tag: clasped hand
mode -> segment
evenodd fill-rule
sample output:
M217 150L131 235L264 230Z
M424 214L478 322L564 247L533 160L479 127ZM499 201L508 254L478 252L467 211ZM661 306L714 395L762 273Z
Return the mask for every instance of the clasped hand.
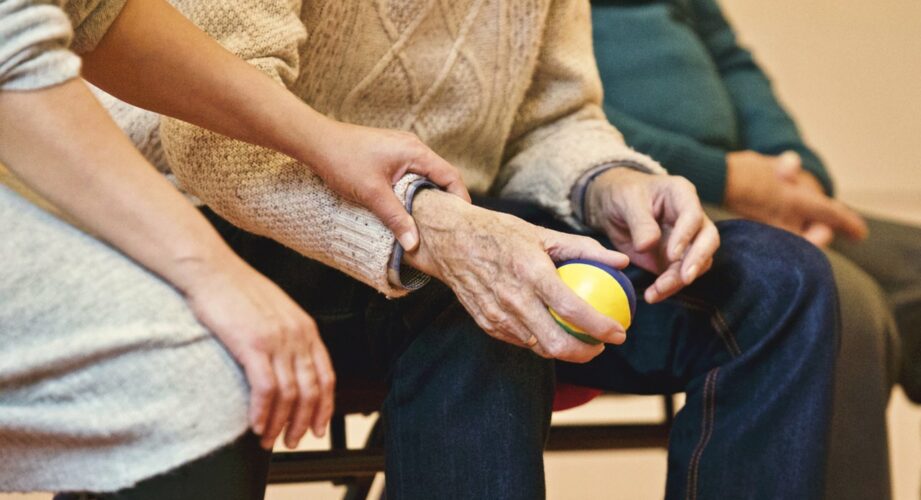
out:
M823 247L831 243L836 233L852 239L864 239L867 234L867 225L858 214L839 201L827 196L822 187L813 175L803 169L800 157L794 152L787 152L777 156L763 155L753 151L741 151L727 154L728 171L725 203L726 207L742 216L787 230L803 237L819 247Z

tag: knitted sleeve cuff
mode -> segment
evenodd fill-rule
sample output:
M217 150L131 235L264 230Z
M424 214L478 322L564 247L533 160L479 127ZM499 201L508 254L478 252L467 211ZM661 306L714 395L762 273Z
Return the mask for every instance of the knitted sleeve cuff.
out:
M593 181L602 174L613 168L628 168L640 171L646 173L655 174L660 172L653 172L643 164L627 161L625 161L601 164L585 172L575 183L571 191L570 197L574 218L585 227L586 206L585 208L587 190Z
M552 212L560 219L573 226L584 230L574 211L579 206L572 203L572 193L579 180L600 165L624 164L651 173L665 173L664 169L653 159L630 148L624 144L621 136L609 123L600 119L581 119L577 117L558 124L549 132L533 138L503 166L497 184L500 197L527 201L535 203Z
M404 266L402 260L405 252L399 241L395 240L390 260L388 266L388 281L395 288L411 291L419 289L430 281L429 276L409 266ZM411 214L415 195L426 189L438 189L437 185L424 178L418 178L411 182L407 188L405 194L404 203L407 211Z

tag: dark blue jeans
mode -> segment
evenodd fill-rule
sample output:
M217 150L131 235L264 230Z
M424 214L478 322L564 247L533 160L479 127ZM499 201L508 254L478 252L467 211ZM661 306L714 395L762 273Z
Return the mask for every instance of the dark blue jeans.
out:
M676 299L656 306L640 305L626 345L609 349L586 365L556 364L561 380L623 392L649 394L687 391L687 404L677 417L670 441L667 498L819 498L823 489L837 332L837 303L832 275L821 252L792 235L750 222L732 222L719 225L724 245L715 257L713 269ZM208 214L234 249L286 290L316 318L340 379L361 378L385 380L391 388L383 408L387 453L387 493L389 498L478 498L531 499L544 497L542 447L548 433L555 364L483 334L445 286L435 282L403 299L391 301L342 274L300 256L270 241L247 234ZM501 203L496 207L550 227L558 224L539 210L525 205ZM652 281L650 274L632 268L632 277L640 289Z

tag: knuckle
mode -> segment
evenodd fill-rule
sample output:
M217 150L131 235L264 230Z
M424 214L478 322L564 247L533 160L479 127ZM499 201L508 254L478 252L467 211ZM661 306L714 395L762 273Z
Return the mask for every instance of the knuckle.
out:
M298 338L303 334L305 325L302 319L297 317L293 317L286 320L279 326L279 339L286 341Z
M278 388L278 395L279 399L287 403L293 402L298 396L298 392L296 388L291 384L285 384Z
M428 149L417 135L411 132L405 131L401 131L401 147L408 152L415 156L425 153Z
M690 181L684 177L677 176L673 178L675 178L679 187L687 191L691 192L696 193L696 186Z
M307 334L317 334L319 330L316 321L310 315L304 314L300 321L300 331Z
M267 397L273 395L277 389L276 381L272 378L261 378L252 382L252 389L255 394L260 397Z
M251 346L257 351L266 352L272 352L277 348L283 335L282 327L279 323L271 322L265 322L261 328L250 337Z
M493 322L493 325L496 330L509 334L515 331L515 323L508 314L503 314L502 318L498 320Z
M336 377L333 375L324 378L320 380L320 385L321 389L325 392L329 392L334 391L336 384Z
M558 336L552 336L552 338L547 341L542 343L545 351L551 356L557 358L565 355L567 351L565 342Z
M484 319L493 325L497 325L506 319L505 313L498 307L494 305L489 305L491 306L484 307L482 311L482 315Z
M573 317L578 316L579 310L579 305L572 300L564 300L562 301L557 301L553 306L553 310L559 315L565 317Z
M391 228L395 228L402 229L405 224L405 220L402 213L392 211L382 215L382 222L387 226Z
M502 289L496 292L496 299L501 307L506 310L519 310L522 302L520 294L517 290L513 290L505 288L507 289Z
M311 385L306 387L301 390L300 396L303 402L309 405L314 405L318 401L319 397L319 392L315 386Z

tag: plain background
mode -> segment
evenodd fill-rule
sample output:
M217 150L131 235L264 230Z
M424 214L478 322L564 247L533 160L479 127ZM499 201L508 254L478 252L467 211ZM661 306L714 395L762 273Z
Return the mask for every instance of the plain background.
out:
M820 0L724 0L723 4L742 37L774 78L777 91L797 119L809 142L822 154L837 182L840 198L864 209L921 224L921 163L917 152L921 130L921 0L882 0L871 2ZM664 489L665 452L658 450L624 452L596 452L547 454L549 498L609 498L642 499L660 498ZM889 408L895 494L898 500L918 499L921 482L921 409L912 405L896 390ZM574 411L557 415L560 420L586 420L655 418L659 410L658 400L645 398L607 398ZM340 492L327 484L271 487L270 500L339 498ZM0 500L47 500L49 495L0 495ZM359 429L367 426L367 420L351 419L350 426ZM320 442L310 441L305 447L323 446Z

